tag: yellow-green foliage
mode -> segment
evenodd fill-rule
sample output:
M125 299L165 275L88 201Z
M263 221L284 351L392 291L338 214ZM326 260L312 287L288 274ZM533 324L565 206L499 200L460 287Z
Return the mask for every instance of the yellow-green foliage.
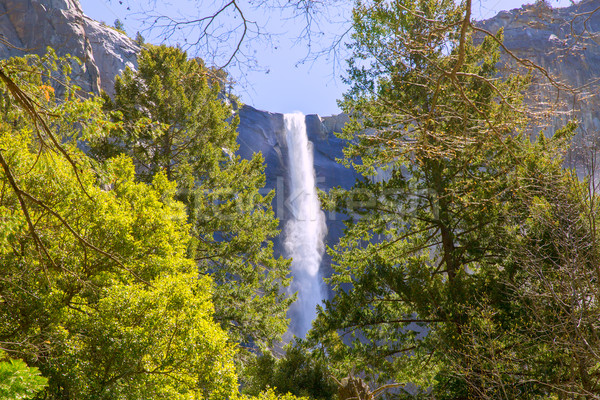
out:
M95 100L83 101L67 97L60 104L46 103L51 118L42 115L49 127L49 131L37 131L29 118L2 87L0 91L0 152L2 164L0 170L0 342L48 378L47 399L167 399L232 398L238 390L233 361L235 351L226 334L213 319L212 279L198 276L194 261L186 257L190 239L185 207L174 199L175 185L159 172L151 183L136 183L133 164L128 157L120 156L101 164L94 163L69 140L76 135L103 131L110 125ZM18 73L11 75L21 87L28 87ZM46 90L30 93L44 101Z
M252 396L242 395L237 398L240 400L310 400L306 397L298 397L293 395L289 393L282 395L276 394L274 390L270 388L260 393L256 396Z
M9 359L0 349L0 379L0 397L4 400L22 400L31 398L45 387L47 383L47 379L41 376L38 369L29 367L21 360Z

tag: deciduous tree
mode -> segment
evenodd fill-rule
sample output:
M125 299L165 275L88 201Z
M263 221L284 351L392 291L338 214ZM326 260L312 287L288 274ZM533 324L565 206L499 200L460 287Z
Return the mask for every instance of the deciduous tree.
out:
M177 187L162 173L157 174L150 184L135 182L134 165L125 155L97 165L77 148L75 138L97 134L113 125L104 115L98 99L78 100L69 89L65 97L56 102L48 80L53 72L41 69L37 57L1 63L3 84L0 96L0 293L0 343L7 352L38 368L49 381L44 397L56 399L91 399L188 398L192 397L229 398L237 394L237 378L233 364L235 350L225 333L213 319L212 279L198 276L195 262L186 255L190 238L184 205L173 198ZM53 61L50 55L41 61L52 67Z

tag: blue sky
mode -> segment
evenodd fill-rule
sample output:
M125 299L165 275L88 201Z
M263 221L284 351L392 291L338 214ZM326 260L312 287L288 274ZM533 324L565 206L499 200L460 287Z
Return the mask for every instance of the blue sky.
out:
M345 63L330 56L321 56L315 61L302 61L308 51L307 41L294 42L304 25L301 18L292 18L294 10L259 9L245 10L250 19L259 23L262 30L276 33L270 40L255 38L251 39L244 50L255 58L256 63L252 68L234 69L230 74L239 82L233 90L246 103L260 109L283 113L299 111L308 114L332 115L339 112L336 102L346 89L339 76L344 73ZM148 15L161 14L177 18L194 17L219 1L193 0L79 0L86 15L112 25L117 18L122 21L129 36L134 37L139 30L150 43L159 43L163 40L157 30L149 30ZM334 21L347 21L350 14L351 2L340 1L336 6L324 11L328 13L322 21L316 21L312 29L323 33L313 41L312 49L317 49L325 43L329 43L345 29L343 24ZM534 1L512 0L474 0L474 12L477 19L489 18L502 10L512 9ZM553 7L570 6L570 0L549 0ZM185 37L172 37L171 44L179 43L184 45ZM190 54L206 58L204 54L196 54L190 49ZM230 19L235 24L240 20ZM343 53L337 57L344 58Z

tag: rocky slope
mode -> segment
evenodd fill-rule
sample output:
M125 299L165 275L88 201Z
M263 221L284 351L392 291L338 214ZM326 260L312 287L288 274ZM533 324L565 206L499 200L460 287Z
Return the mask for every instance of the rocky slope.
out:
M109 93L113 91L114 77L128 66L136 68L136 56L140 49L135 42L123 34L84 15L78 0L0 0L0 33L13 47L0 45L0 58L8 58L14 56L21 56L27 53L44 54L48 46L52 47L60 57L69 54L79 58L83 64L73 66L74 80L85 92L99 93L102 88Z

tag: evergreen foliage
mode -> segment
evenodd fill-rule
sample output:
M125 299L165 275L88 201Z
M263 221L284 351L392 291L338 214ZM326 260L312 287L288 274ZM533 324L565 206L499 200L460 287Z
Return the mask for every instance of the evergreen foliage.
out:
M243 160L234 154L238 147L236 129L238 118L227 104L220 99L220 86L200 59L188 60L186 53L178 49L164 46L147 46L138 57L138 71L127 70L116 80L114 100L105 95L106 109L112 112L116 127L103 137L92 142L91 153L98 159L106 159L117 154L129 154L135 162L137 179L148 183L161 171L171 180L177 181L176 197L186 205L194 242L189 248L202 274L210 275L216 283L213 299L216 311L215 317L232 339L246 346L268 345L279 338L287 328L286 312L291 300L285 297L285 289L289 283L289 261L273 257L272 238L278 233L276 220L271 209L272 193L263 193L265 181L262 155L257 154L250 160Z
M566 286L575 284L572 262L558 254L577 255L575 265L592 275L597 247L593 233L594 194L581 198L582 188L560 165L564 149L572 135L572 125L549 141L541 135L536 144L520 134L528 123L521 96L530 78L526 75L499 76L497 68L502 35L475 39L470 14L471 2L403 0L391 1L357 2L354 12L354 30L348 82L351 88L340 105L353 117L341 136L349 140L345 161L364 176L351 190L336 189L329 195L340 211L352 216L344 236L332 251L335 272L330 281L336 293L320 313L311 336L314 345L320 344L336 376L359 374L376 386L402 387L397 396L443 399L476 398L536 398L565 393L594 394L597 389L590 379L590 369L598 361L579 333L572 321L588 321L589 332L595 332L595 292L591 289L569 295ZM544 290L554 290L559 286L561 295L551 300L544 300ZM555 313L561 304L570 304L562 315ZM564 345L552 344L560 336ZM593 239L585 247L584 236Z
M272 353L265 353L256 358L245 372L248 381L245 391L256 396L267 388L271 388L277 393L282 395L290 393L296 396L322 400L332 400L336 398L337 386L330 377L328 369L322 360L317 359L302 341L297 340L284 348L285 354L280 358L276 358Z
M139 32L136 32L135 40L136 44L141 47L144 46L145 42L145 39L142 34L138 31Z
M126 35L125 26L123 22L119 19L116 19L114 22L114 28L118 31Z

